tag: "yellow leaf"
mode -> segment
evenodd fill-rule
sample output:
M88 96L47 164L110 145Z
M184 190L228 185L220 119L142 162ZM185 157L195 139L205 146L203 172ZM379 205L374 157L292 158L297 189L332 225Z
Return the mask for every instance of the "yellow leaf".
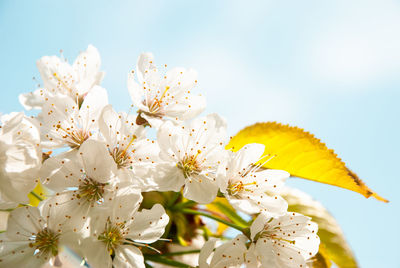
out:
M29 201L30 201L29 205L34 206L38 206L41 200L44 200L47 192L45 188L42 186L40 182L39 182L31 193L28 194Z
M332 262L331 261L324 245L321 242L318 253L310 260L311 264L312 265L308 265L309 267L316 268L329 268L332 266Z
M387 200L381 197L368 188L358 177L357 175L347 168L344 162L335 154L333 150L327 148L325 144L311 134L299 128L273 122L258 123L245 128L232 138L226 148L235 151L250 143L260 143L266 145L265 155L270 155L270 160L263 166L267 168L285 170L293 176L340 187L354 191L363 195L367 198L371 196L381 201L388 202Z
M206 205L206 206L209 210L209 211L214 213L218 216L222 218L228 217L227 218L227 219L240 226L247 227L247 222L239 216L236 212L236 211L225 198L218 197L211 203ZM222 235L229 227L226 225L219 222L217 222L217 229L216 234L218 235Z
M320 237L321 243L320 249L318 254L313 260L312 258L313 263L312 267L330 267L330 261L334 262L339 268L347 268L358 267L356 260L353 253L344 236L343 232L335 219L320 203L314 200L307 194L299 190L287 188L281 194L284 199L287 200L289 206L288 211L301 213L302 214L311 217L314 222L318 224L318 236Z

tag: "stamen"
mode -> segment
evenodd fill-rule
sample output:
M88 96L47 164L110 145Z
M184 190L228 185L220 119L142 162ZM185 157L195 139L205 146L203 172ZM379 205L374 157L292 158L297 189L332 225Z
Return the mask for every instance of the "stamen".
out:
M119 223L113 224L108 217L106 224L104 232L99 235L98 239L106 244L108 250L110 255L114 254L116 248L121 244L122 244L124 239L122 231L125 227L124 223Z
M131 158L130 154L128 152L128 148L133 144L134 140L136 140L137 136L133 135L130 141L123 151L121 151L121 148L117 147L114 148L110 153L118 167L119 168L129 167L131 162L130 160Z
M32 241L34 238L34 242L29 244L29 246L36 249L37 254L44 255L45 257L50 255L53 256L57 256L58 254L58 246L59 238L60 234L58 234L46 228L45 228L32 237Z
M65 88L71 93L73 93L73 90L65 84L65 82L60 78L56 72L52 74L54 75L53 76L57 79L57 81L61 83L64 87Z
M241 181L233 183L229 183L229 185L227 189L229 195L234 196L243 191L251 191L250 189L246 189L246 185L247 186L257 185L257 182L254 181L249 183L244 183Z
M125 155L126 152L130 146L130 144L131 146L133 142L137 137L134 135L132 135L132 137L130 141L126 147L122 152L122 155Z
M105 192L104 187L108 184L102 183L100 183L90 178L86 177L83 181L78 187L79 193L77 194L77 198L84 198L88 203L93 204L96 202L100 202L102 199Z
M165 93L171 88L168 86L166 86L166 88L160 98L159 101L162 102L163 97L164 99Z
M67 144L72 148L79 148L81 144L85 141L90 137L91 133L82 129L72 130L68 129L70 128L65 129L60 125L58 125L56 126L57 130L60 129L66 133L66 135L62 136L62 138L67 139Z
M202 151L198 150L196 155L192 156L185 156L182 161L177 164L177 167L181 169L185 178L189 178L190 177L194 174L194 175L198 175L201 171L201 167L198 161L197 162L197 157L202 153L200 152Z

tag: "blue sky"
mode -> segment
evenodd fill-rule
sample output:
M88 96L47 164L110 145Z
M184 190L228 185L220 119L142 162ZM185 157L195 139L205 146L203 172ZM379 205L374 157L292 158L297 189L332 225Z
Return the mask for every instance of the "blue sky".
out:
M102 57L102 69L107 72L103 85L109 92L111 103L119 110L127 110L131 102L126 87L126 73L135 66L137 56L144 51L153 52L159 65L192 67L199 72L199 90L208 97L207 113L218 112L227 118L231 136L246 125L263 121L277 121L299 126L313 133L331 148L374 190L392 202L386 204L366 199L356 193L294 178L289 184L301 188L323 203L333 214L341 225L362 267L400 267L398 252L400 212L398 188L399 137L400 59L400 2L387 0L341 1L184 1L4 1L0 2L0 32L1 86L0 113L22 110L17 98L20 93L34 90L36 84L31 77L39 77L35 63L41 56L58 54L61 48L70 61L90 43L98 48Z

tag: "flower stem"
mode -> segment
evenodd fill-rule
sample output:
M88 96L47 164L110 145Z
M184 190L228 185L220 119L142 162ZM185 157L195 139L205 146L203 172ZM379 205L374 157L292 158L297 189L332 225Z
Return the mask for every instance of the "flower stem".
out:
M179 192L174 192L173 195L169 201L167 206L170 207L174 205L177 200L178 200L181 195L181 193Z
M158 255L146 254L144 254L145 261L146 260L151 261L153 262L165 264L175 267L188 268L192 268L192 267L184 263L180 262L170 259L164 258Z
M184 208L188 207L193 206L198 203L195 202L190 200L182 203L179 203L175 205L172 207L171 208L172 211L179 211Z
M231 222L229 222L218 217L211 215L207 213L195 210L185 208L180 211L183 213L195 215L199 215L202 216L207 217L214 220L222 223L233 228L238 230L242 232L244 232L246 228L244 228L238 225Z
M170 252L161 254L161 256L176 256L180 255L191 254L200 253L200 250L186 250L188 251L184 251Z

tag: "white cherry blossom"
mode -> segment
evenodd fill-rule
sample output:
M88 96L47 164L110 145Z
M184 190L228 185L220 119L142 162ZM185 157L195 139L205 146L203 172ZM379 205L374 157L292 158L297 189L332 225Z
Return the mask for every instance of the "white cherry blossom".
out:
M94 207L100 206L112 200L117 193L117 190L123 187L123 185L117 176L117 167L113 159L110 155L106 147L101 141L89 140L81 145L78 152L71 160L69 157L65 158L63 154L56 157L51 157L45 161L41 170L41 178L44 185L54 192L54 196L44 202L59 207L68 213L66 216L69 220L69 226L76 232L82 231L82 227L87 224Z
M90 226L91 234L84 242L84 246L83 251L89 264L93 267L121 267L125 268L132 267L145 267L142 252L138 247L143 247L156 241L162 236L169 221L169 218L162 206L158 204L154 205L150 210L143 209L142 211L138 211L142 198L140 193L131 189L119 195L105 207L98 209L97 216L94 216ZM112 260L111 255L115 256Z
M213 239L208 240L200 252L199 262L200 268L235 267L247 267L256 268L260 267L265 268L296 268L307 267L307 261L311 258L318 252L320 240L317 234L318 228L316 224L310 221L310 218L297 213L288 213L282 216L270 217L262 213L256 218L250 227L250 242L248 242L249 238L243 235L239 235L235 238L215 248L217 240Z
M67 96L77 104L80 105L88 92L95 86L100 84L104 76L104 72L99 71L101 63L100 56L97 49L93 46L89 45L86 51L82 51L71 66L65 59L54 56L44 56L37 62L37 66L43 81L43 88L38 89L33 92L22 94L18 97L21 103L26 109L40 109L45 103L46 98L48 98L56 94L62 94Z
M77 148L92 135L98 132L98 120L102 110L108 103L108 99L107 92L101 87L95 86L86 96L80 108L71 98L59 94L48 98L43 106L42 111L37 118L40 122L43 146L47 148L56 148L65 146L69 146L73 149Z
M40 135L37 123L34 119L26 117L23 113L14 113L1 116L2 125L0 128L0 209L14 208L19 204L25 204L29 203L28 195L34 188L38 180L38 172L40 168L42 159L42 154L40 144Z
M142 191L146 191L149 181L146 179L149 174L149 170L154 168L154 163L159 160L159 148L157 142L146 138L146 132L144 127L136 124L134 116L123 113L118 113L114 111L110 105L107 105L102 112L99 121L99 128L101 136L105 140L108 151L113 158L118 168L118 176L130 182L134 185L142 189Z
M297 213L289 212L284 215L276 217L269 217L264 214L260 214L253 223L250 228L252 242L246 255L246 263L248 267L282 267L286 268L293 267L306 268L306 262L318 252L320 240L317 234L318 228L317 224L311 222L309 217Z
M159 191L180 191L184 185L183 195L187 198L200 203L210 203L216 196L218 189L218 185L216 181L216 175L217 167L221 164L225 157L224 143L226 140L226 125L223 119L214 113L205 117L196 119L191 122L184 125L174 125L170 122L167 122L160 127L157 137L160 147L160 158L164 161L156 165L156 171L159 175L156 179L156 183Z
M133 70L128 76L128 88L134 105L138 110L137 124L149 124L157 129L164 120L169 119L179 122L183 120L187 120L195 117L205 109L205 98L200 95L195 95L191 94L191 90L197 85L197 74L193 69L174 68L163 74L159 71L154 63L154 56L150 53L144 53L139 56L137 64L137 74L138 82L135 81L135 76Z
M253 214L261 212L266 213L270 213L273 215L280 215L286 212L288 207L287 202L278 194L283 185L285 180L291 175L288 172L279 170L263 169L261 167L264 161L261 157L264 152L265 146L261 144L248 144L237 152L230 152L226 167L221 165L220 171L218 177L218 181L220 184L220 190L234 207L246 213Z
M55 213L54 209L45 209L41 211L35 207L24 206L16 209L10 213L8 223L8 230L0 235L0 267L40 267L45 263L57 264L57 257L63 245L75 249L80 241L80 237L70 232L63 232L61 227L65 220L60 213Z
M226 242L216 247L218 240L212 237L209 241L207 241L201 250L199 260L199 268L212 268L241 267L245 261L245 255L247 251L246 242L248 238L242 234L237 236L233 239Z

